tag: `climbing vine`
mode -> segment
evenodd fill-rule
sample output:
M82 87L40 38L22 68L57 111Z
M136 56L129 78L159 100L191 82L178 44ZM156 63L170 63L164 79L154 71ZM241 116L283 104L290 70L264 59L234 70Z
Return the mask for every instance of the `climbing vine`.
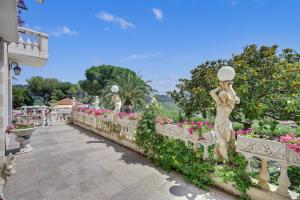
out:
M213 155L212 148L210 148L210 158L206 161L202 161L203 152L203 148L199 148L195 152L191 144L186 146L184 142L180 140L170 138L160 135L155 132L155 118L158 114L160 110L160 106L156 104L149 105L144 113L142 120L141 119L137 130L136 141L138 146L143 149L146 155L152 162L166 171L173 170L180 172L187 180L201 188L206 189L213 184L212 175L213 174L221 178L225 182L233 182L236 189L242 194L240 198L243 199L250 199L246 194L248 189L252 184L250 175L247 171L246 173L247 161L241 154L236 153L234 149L230 150L229 157L229 161L225 163L219 164L213 159Z

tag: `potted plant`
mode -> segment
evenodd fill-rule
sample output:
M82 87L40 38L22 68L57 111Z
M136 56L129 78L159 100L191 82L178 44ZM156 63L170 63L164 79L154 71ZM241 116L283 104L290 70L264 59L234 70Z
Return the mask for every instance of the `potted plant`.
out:
M19 148L20 153L25 153L29 152L33 150L32 146L30 144L30 138L33 132L36 128L33 122L33 121L26 120L22 119L18 119L18 120L13 122L13 125L10 131L16 135L16 141L20 143Z

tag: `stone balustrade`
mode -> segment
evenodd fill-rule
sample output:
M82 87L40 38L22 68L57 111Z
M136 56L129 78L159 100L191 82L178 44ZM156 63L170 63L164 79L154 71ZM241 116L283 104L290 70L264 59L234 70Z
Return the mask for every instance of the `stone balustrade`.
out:
M237 141L237 151L244 155L249 162L249 164L253 157L257 158L261 161L261 165L259 175L258 185L263 189L270 190L269 178L268 169L268 165L267 165L269 161L276 161L280 166L280 175L278 179L278 186L276 192L288 197L291 197L288 189L290 185L290 182L288 177L287 170L289 166L300 166L300 154L295 152L287 147L287 144L276 141L269 140L256 138L251 138L243 136L238 136ZM251 170L250 163L247 170Z
M48 36L47 34L30 29L22 27L18 27L18 39L17 43L10 43L9 46L9 60L12 61L17 62L17 63L22 65L37 66L43 66L48 60Z
M86 114L88 113L73 111L73 121L79 121L79 122L92 127L99 130L104 131L108 133L117 135L122 138L126 139L132 142L136 141L135 140L135 135L137 130L138 120L131 120L126 117L120 118L115 113L111 112L96 116L92 114ZM203 133L200 141L198 134L192 134L188 133L188 128L184 127L180 127L175 124L162 124L156 123L156 133L166 136L170 138L178 139L184 141L187 146L190 143L192 143L195 150L201 145L204 147L204 152L203 159L206 160L208 159L208 147L214 143L214 137L212 132Z
M271 143L257 139L251 138L247 138L238 136L237 143L237 151L245 155L247 159L254 157L261 159L262 161L258 185L262 187L251 187L247 193L253 199L261 200L268 199L280 200L295 199L300 196L298 194L287 190L290 184L287 175L287 167L291 165L295 165L299 166L300 160L298 154L286 148L286 145L278 142L270 141ZM135 142L135 135L137 130L138 120L129 120L127 117L119 118L118 115L112 112L108 112L97 116L78 111L72 111L72 120L74 124L103 136L138 152L143 153L143 150L138 148ZM204 146L204 160L208 158L208 146L214 143L214 132L203 133L200 141L199 136L188 133L188 128L184 127L180 127L175 124L159 124L157 123L155 128L157 133L172 138L182 140L187 145L193 144L195 149L201 145ZM268 179L267 164L269 160L277 161L281 166L281 174L278 180L279 186L275 187L273 184L271 189L269 189ZM232 183L228 183L213 175L212 175L215 185L233 194L240 195L240 194L234 187Z
M207 160L209 156L208 149L210 145L214 144L215 140L214 137L214 133L213 131L204 133L203 132L201 140L199 140L199 136L196 134L190 134L187 127L179 127L178 125L174 124L156 124L156 132L159 134L164 135L171 138L178 139L184 141L187 146L190 141L193 144L195 151L201 144L204 148L203 160Z

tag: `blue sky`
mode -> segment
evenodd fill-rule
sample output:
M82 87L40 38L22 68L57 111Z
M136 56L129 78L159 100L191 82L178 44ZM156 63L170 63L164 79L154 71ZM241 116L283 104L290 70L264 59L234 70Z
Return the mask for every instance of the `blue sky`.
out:
M153 87L163 93L174 88L178 78L184 78L189 77L189 71L202 62L213 59L227 58L234 54L241 52L242 48L248 44L267 45L278 44L282 48L293 48L299 51L300 47L300 1L296 0L126 0L88 0L82 1L72 0L46 0L43 5L37 3L33 0L26 0L29 11L23 11L22 16L27 26L49 34L49 50L50 56L48 64L44 68L23 67L22 74L14 84L26 83L26 79L34 75L40 75L44 77L54 77L64 81L76 82L84 77L84 71L92 65L109 64L130 68L144 76L145 80L151 80Z

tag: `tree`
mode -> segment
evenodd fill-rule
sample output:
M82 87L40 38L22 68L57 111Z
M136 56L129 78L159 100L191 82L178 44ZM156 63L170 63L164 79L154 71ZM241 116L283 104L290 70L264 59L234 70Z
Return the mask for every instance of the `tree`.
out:
M116 80L116 77L122 76L124 74L131 74L131 75L136 77L137 76L135 72L129 69L114 66L110 65L103 65L99 66L93 66L86 70L85 75L86 79L84 80L79 81L79 83L80 87L84 90L90 95L94 96L97 95L101 97L107 89L109 83Z
M229 59L228 64L235 68L236 74L233 86L241 100L241 104L237 105L232 115L233 120L241 122L247 126L251 125L252 120L257 119L263 119L266 117L276 120L291 120L300 121L300 96L300 54L291 49L285 49L279 54L277 54L278 46L274 45L269 47L263 46L259 48L255 45L251 45L244 48L244 50L240 55L235 55ZM217 70L227 62L220 60L219 61L207 62L200 65L190 72L193 78L181 80L177 86L178 90L173 90L170 94L178 105L189 115L196 112L201 112L204 114L212 111L215 107L209 94L210 90L218 85L218 81L216 75Z
M52 103L62 99L66 97L70 97L70 98L74 97L77 98L81 89L78 85L70 83L71 82L62 82L57 79L53 78L43 78L39 76L34 76L27 80L29 90L36 99L38 99L42 100L45 105L50 105L50 101Z
M34 100L31 95L29 90L26 87L18 85L13 85L12 89L13 97L13 108L15 109L19 108L23 106L28 106L33 105L34 101Z
M217 60L219 61L206 62L198 66L191 71L191 80L187 79L179 79L180 83L175 86L179 89L168 93L174 100L179 107L185 111L185 115L189 118L195 113L199 112L203 114L203 117L207 118L207 114L212 112L214 108L214 103L211 98L209 94L210 90L216 86L218 82L216 75L218 68L227 62L223 60Z
M152 88L148 85L149 81L143 81L141 77L131 73L125 73L120 76L115 77L115 81L113 81L109 82L108 86L109 86L105 93L106 94L103 100L104 105L108 105L112 106L112 93L109 88L113 85L118 85L120 89L118 93L122 101L128 100L130 101L132 105L134 110L143 110L145 106L145 102L148 95L152 92Z

